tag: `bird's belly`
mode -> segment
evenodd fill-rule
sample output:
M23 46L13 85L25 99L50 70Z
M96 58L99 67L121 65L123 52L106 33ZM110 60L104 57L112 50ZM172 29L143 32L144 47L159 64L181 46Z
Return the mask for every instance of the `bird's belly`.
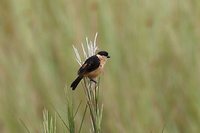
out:
M102 70L102 68L99 68L87 74L86 76L92 79L95 78L101 74Z

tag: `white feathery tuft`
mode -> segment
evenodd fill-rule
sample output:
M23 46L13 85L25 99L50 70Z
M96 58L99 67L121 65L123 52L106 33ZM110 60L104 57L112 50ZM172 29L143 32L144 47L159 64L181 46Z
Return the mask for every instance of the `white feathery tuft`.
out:
M86 43L84 46L83 42L81 45L83 54L85 59L83 60L85 60L90 57L94 55L95 55L96 51L98 50L97 43L96 44L98 33L96 33L95 36L93 43L90 39L90 42L86 36ZM85 62L82 62L82 60L77 48L73 45L73 49L76 57L76 60L80 66Z

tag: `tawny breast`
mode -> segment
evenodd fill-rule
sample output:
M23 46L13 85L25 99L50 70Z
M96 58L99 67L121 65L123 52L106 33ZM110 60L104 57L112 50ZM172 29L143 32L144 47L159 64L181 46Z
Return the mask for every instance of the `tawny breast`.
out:
M100 75L102 71L102 67L99 67L99 68L91 72L86 75L87 76L92 79L95 78Z

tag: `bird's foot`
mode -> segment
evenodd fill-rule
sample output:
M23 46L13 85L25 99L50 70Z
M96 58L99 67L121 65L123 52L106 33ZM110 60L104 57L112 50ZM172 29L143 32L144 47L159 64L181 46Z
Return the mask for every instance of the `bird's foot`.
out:
M97 83L98 82L93 79L90 79L90 81L94 82L96 85Z

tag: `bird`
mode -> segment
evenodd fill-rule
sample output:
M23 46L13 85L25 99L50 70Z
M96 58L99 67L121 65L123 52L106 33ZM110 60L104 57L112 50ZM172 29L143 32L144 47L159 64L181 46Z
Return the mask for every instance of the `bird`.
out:
M75 90L80 81L85 77L87 77L92 81L96 83L96 81L94 79L99 76L102 72L105 64L106 63L108 58L109 58L111 57L107 54L109 53L105 51L101 51L99 52L95 55L92 56L87 59L86 60L79 69L78 71L78 75L76 79L72 82L71 86L72 90Z

